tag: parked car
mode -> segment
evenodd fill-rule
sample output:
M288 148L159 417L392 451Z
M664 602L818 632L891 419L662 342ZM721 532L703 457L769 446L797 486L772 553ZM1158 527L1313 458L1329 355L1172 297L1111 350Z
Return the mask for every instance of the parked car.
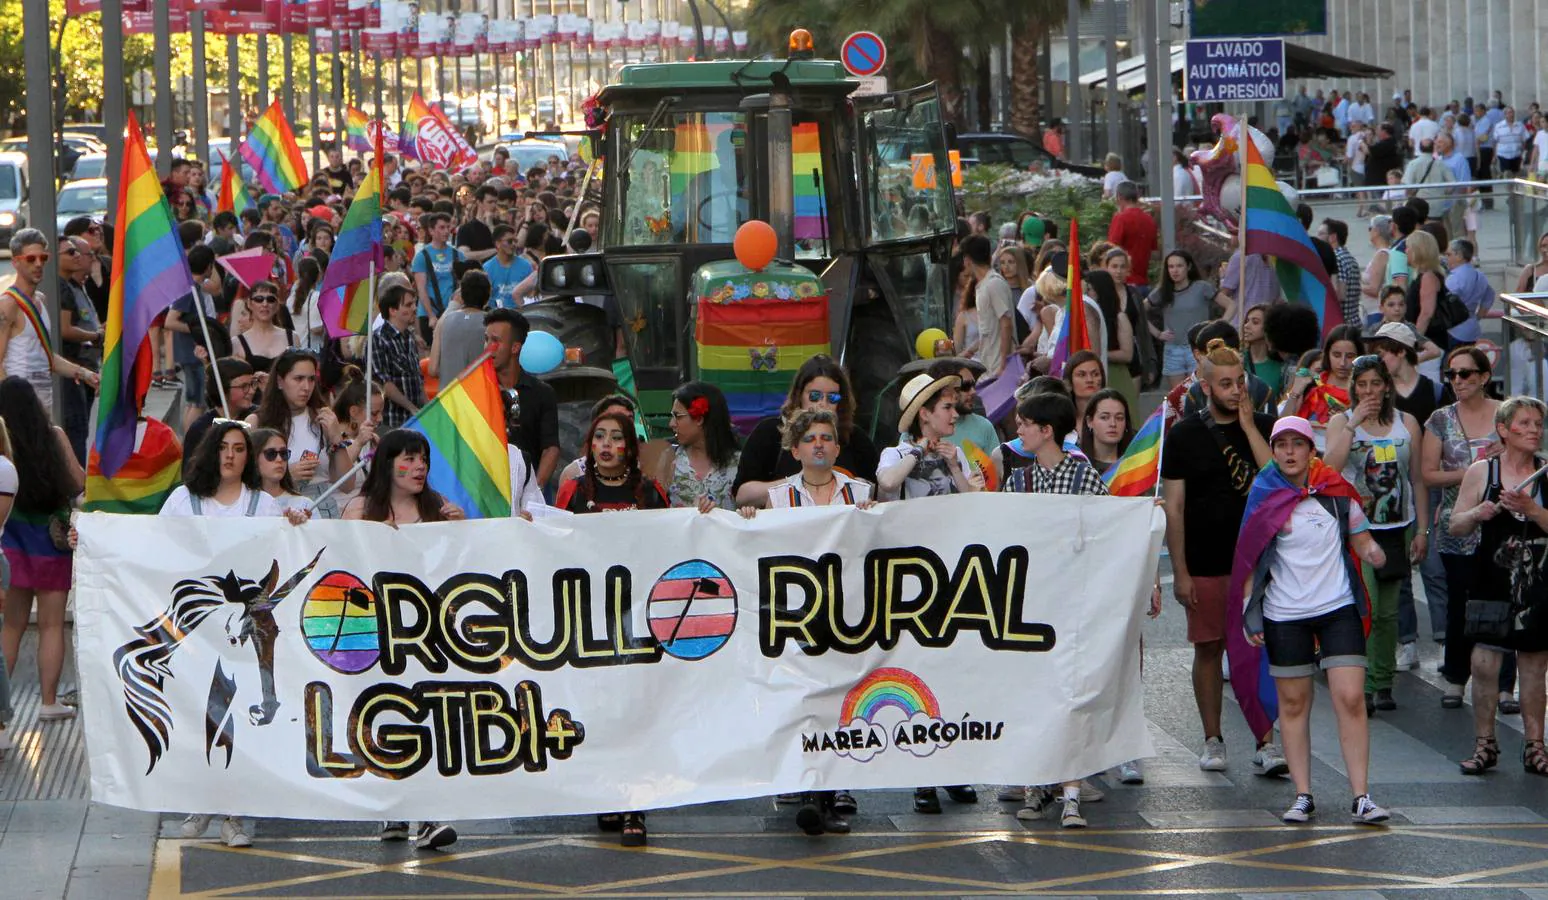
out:
M70 182L58 192L56 203L56 227L60 233L69 221L80 216L90 216L99 222L106 217L108 209L108 179L98 177Z
M107 137L106 125L102 123L65 123L62 129L65 134L78 134L89 137L105 145Z
M25 154L13 152L0 152L0 248L8 252L7 246L11 236L18 230L27 227L26 204L28 193L27 160Z
M106 153L87 153L78 158L74 167L66 179L71 182L87 179L104 178L107 158Z
M523 173L535 166L547 167L550 156L557 155L562 159L569 159L569 148L561 141L542 139L524 139L518 134L503 135L500 143L490 147L488 154L480 154L489 159L495 146L503 146L509 151L511 158L517 162L519 171Z
M1077 164L1055 157L1033 140L1017 134L991 132L959 134L957 144L964 168L977 164L1002 164L1025 170L1035 166L1072 171L1088 177L1100 179L1106 173L1098 166Z

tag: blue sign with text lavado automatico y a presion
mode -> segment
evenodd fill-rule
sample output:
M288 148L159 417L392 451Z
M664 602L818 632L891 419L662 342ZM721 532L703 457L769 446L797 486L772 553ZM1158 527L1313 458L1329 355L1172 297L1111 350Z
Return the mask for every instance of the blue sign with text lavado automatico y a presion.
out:
M1283 99L1286 74L1284 41L1280 39L1246 38L1242 39L1188 40L1186 46L1184 77L1185 101L1192 103L1243 101L1269 101Z

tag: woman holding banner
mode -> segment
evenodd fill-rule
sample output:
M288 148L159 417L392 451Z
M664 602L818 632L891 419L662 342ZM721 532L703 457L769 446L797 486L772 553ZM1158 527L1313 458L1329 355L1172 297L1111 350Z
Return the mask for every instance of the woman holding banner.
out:
M1373 802L1368 792L1369 726L1363 705L1366 653L1363 619L1368 613L1359 567L1348 550L1370 565L1380 567L1387 561L1381 547L1371 535L1359 494L1339 472L1316 457L1314 428L1304 417L1286 416L1277 420L1270 437L1273 460L1258 473L1251 487L1239 536L1228 596L1239 599L1250 590L1242 619L1249 642L1267 652L1269 673L1275 681L1285 755L1297 794L1281 818L1288 823L1307 823L1316 813L1311 791L1310 710L1313 697L1312 677L1319 666L1327 673L1344 761L1354 799L1350 815L1356 824L1381 824L1389 818L1388 812Z

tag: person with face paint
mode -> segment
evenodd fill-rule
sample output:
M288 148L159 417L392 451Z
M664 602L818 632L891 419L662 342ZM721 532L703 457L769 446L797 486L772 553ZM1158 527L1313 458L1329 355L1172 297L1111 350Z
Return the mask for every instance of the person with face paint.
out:
M768 501L769 489L797 471L799 467L790 455L781 451L782 425L804 409L826 409L834 413L839 425L838 439L841 449L836 467L852 477L869 478L876 472L877 450L863 428L855 425L856 398L843 367L830 356L819 355L810 358L798 369L780 414L760 420L744 442L734 484L737 506L764 506Z
M395 527L421 523L462 520L465 514L456 504L443 498L427 484L430 467L430 447L424 435L396 428L382 436L361 494L346 505L342 518L386 523ZM424 820L413 834L416 849L442 849L456 842L458 833L450 825ZM410 829L408 821L388 821L383 823L379 836L382 841L403 841L409 838Z
M1304 417L1286 416L1276 421L1270 437L1273 459L1254 478L1248 511L1239 536L1237 558L1231 574L1231 598L1248 597L1243 622L1250 643L1265 648L1277 691L1281 731L1296 796L1281 818L1288 823L1307 823L1316 813L1311 790L1310 709L1314 694L1312 678L1319 666L1325 672L1334 707L1345 768L1354 797L1350 817L1355 824L1380 825L1390 817L1386 810L1374 803L1368 791L1369 727L1362 702L1367 652L1362 621L1365 593L1350 552L1377 569L1387 562L1381 546L1372 538L1357 490L1333 468L1316 457L1314 428Z
M868 482L850 477L837 469L835 464L841 448L838 439L838 419L832 411L823 408L800 411L786 423L782 436L783 447L801 466L800 471L770 488L768 506L777 509L849 505L865 510L875 505ZM778 802L798 803L797 824L809 835L851 832L847 817L857 810L856 798L847 790L813 791L791 795L780 795ZM758 508L750 505L738 509L743 518L753 518Z

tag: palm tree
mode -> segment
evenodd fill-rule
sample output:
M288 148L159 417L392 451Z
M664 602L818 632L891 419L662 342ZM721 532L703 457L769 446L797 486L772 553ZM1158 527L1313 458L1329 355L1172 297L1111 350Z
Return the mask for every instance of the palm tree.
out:
M1042 100L1039 89L1040 83L1038 55L1043 45L1054 32L1068 23L1068 0L1022 0L1023 18L1020 26L1012 28L1011 61L1011 97L1010 126L1013 131L1035 137L1040 135L1042 128ZM1092 0L1081 0L1082 7L1089 7Z

